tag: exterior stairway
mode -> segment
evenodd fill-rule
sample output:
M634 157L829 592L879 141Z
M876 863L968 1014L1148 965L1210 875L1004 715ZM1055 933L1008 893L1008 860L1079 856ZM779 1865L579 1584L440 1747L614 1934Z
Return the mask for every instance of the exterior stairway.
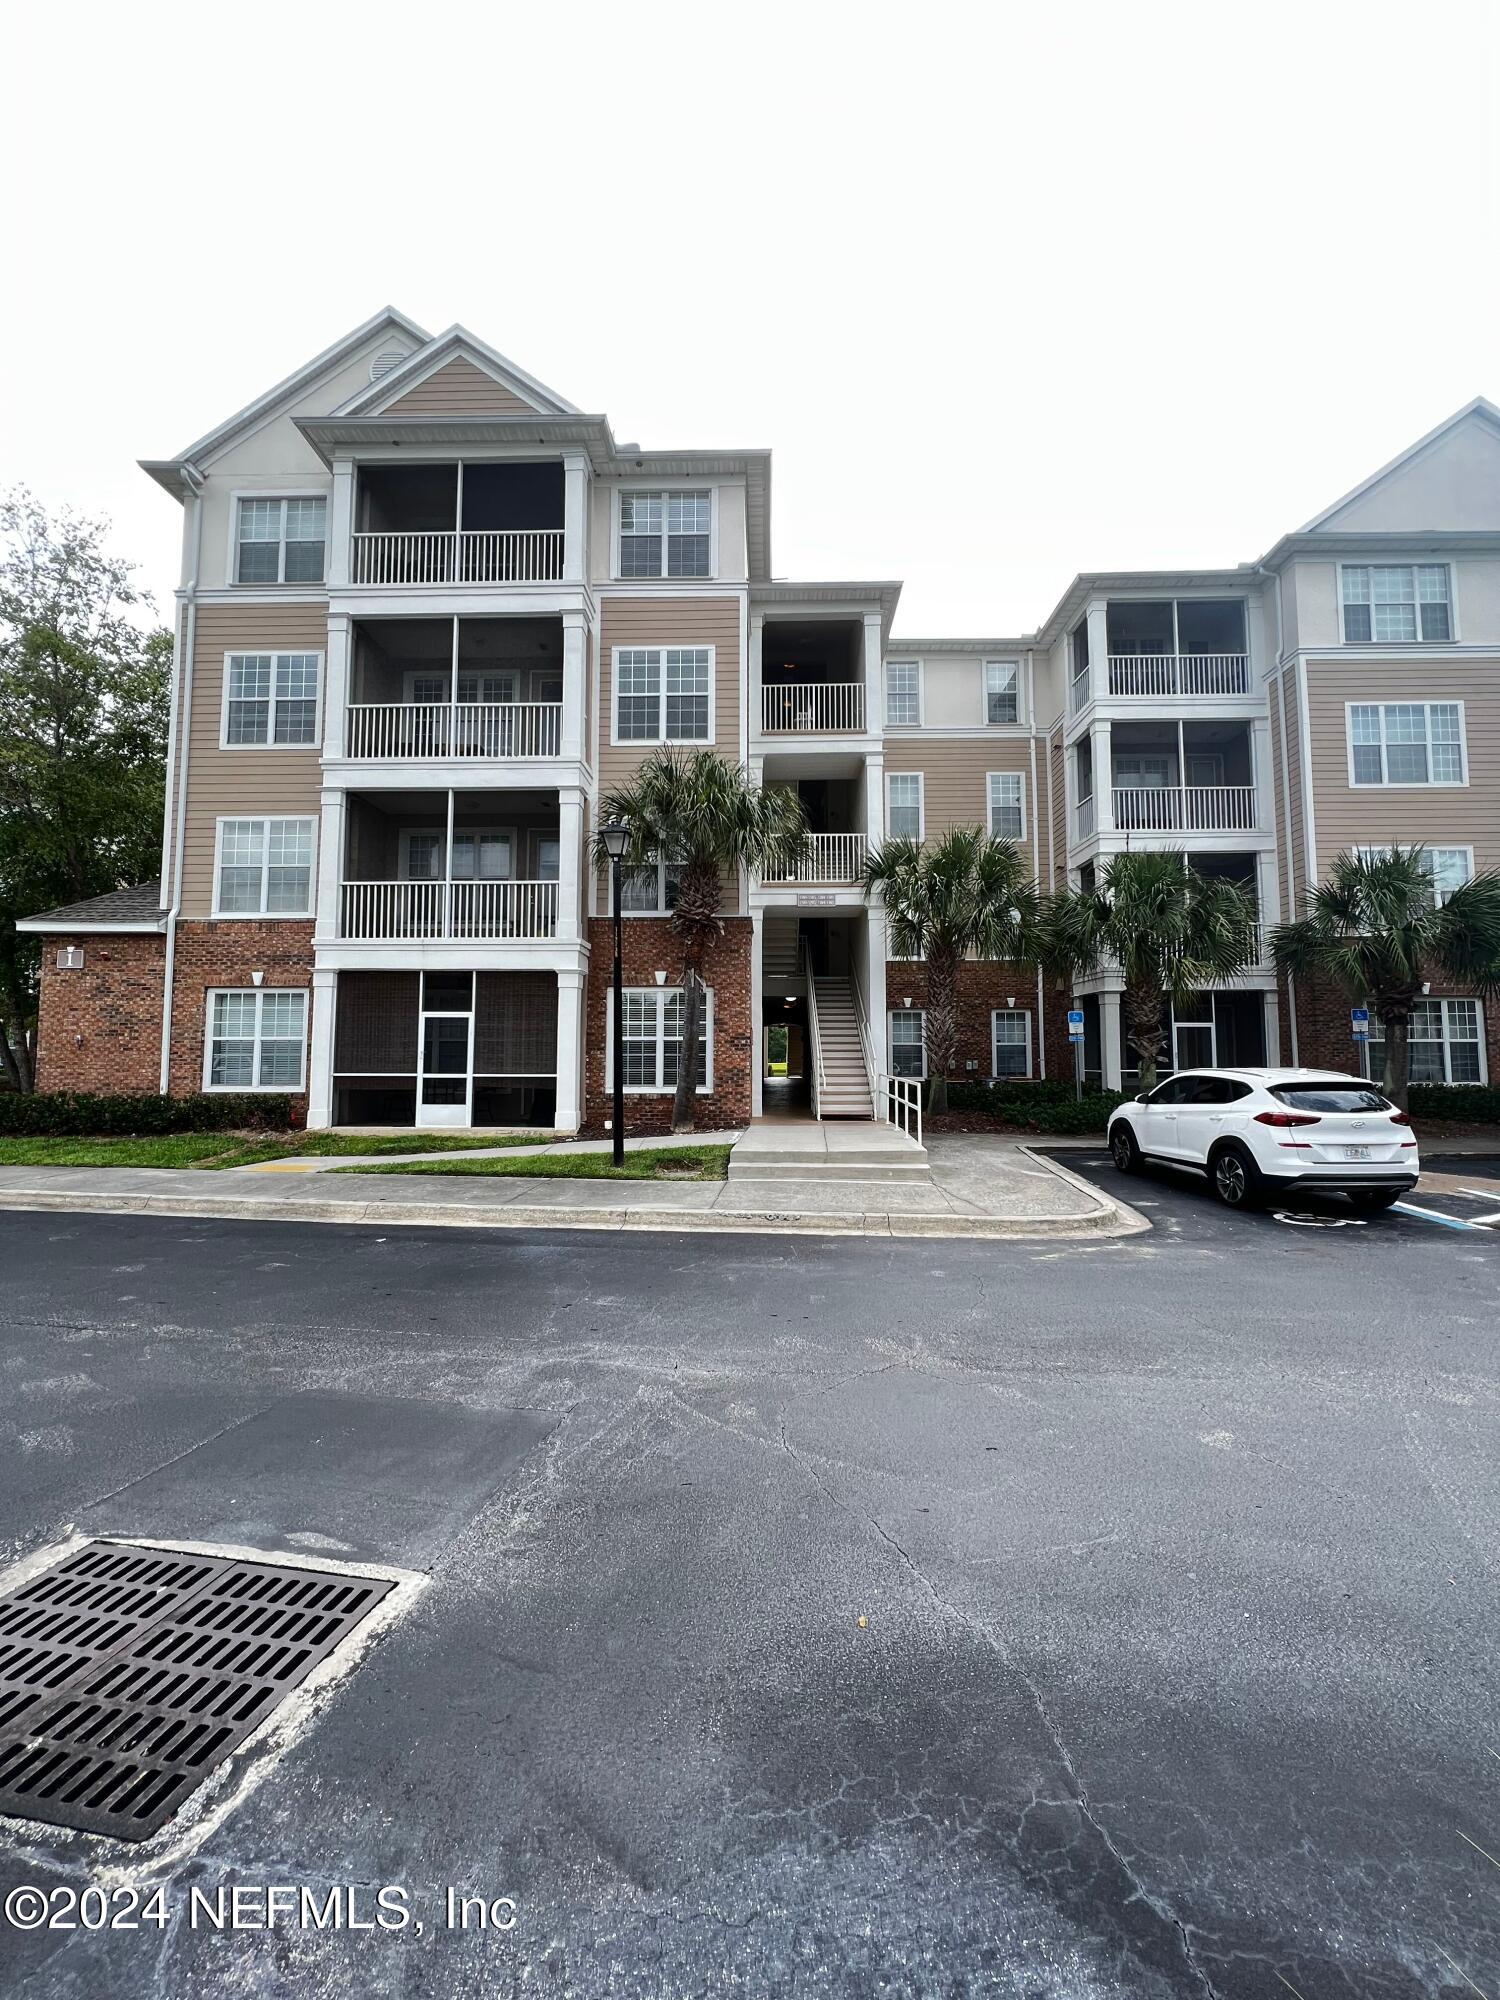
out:
M812 1055L821 1066L822 1079L818 1096L819 1118L872 1121L875 1115L870 1082L861 1045L855 998L848 979L827 976L815 978L817 1046Z

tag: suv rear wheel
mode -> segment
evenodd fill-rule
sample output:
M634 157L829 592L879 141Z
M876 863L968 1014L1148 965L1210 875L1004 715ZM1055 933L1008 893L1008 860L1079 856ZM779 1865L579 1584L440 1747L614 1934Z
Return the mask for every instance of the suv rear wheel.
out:
M1129 1174L1138 1170L1141 1158L1140 1151L1131 1128L1123 1119L1116 1123L1109 1140L1111 1156L1116 1167L1122 1173Z
M1253 1208L1261 1204L1264 1191L1263 1179L1253 1160L1242 1147L1232 1143L1222 1146L1209 1161L1209 1175L1217 1197L1226 1205L1235 1208Z

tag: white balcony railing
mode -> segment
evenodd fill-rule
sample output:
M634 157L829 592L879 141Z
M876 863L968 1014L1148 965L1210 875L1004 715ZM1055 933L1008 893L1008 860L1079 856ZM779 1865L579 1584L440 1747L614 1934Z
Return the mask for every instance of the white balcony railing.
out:
M1076 838L1081 841L1089 838L1093 835L1095 826L1095 809L1093 797L1091 795L1078 801L1075 814L1076 826Z
M547 939L556 935L558 915L558 882L537 880L483 881L398 881L345 882L342 886L339 936L350 940L469 939Z
M1109 689L1111 696L1154 698L1172 697L1235 696L1249 692L1248 662L1245 653L1167 654L1112 654L1108 655Z
M855 833L811 834L807 850L802 858L790 867L768 874L762 879L769 884L826 885L853 884L862 880L867 846L866 835Z
M1255 787L1218 785L1181 788L1114 788L1113 807L1115 829L1122 832L1247 831L1255 829Z
M383 532L354 534L351 539L351 581L356 584L395 585L531 583L560 580L564 563L564 532L563 528L516 530Z
M419 758L555 758L560 754L562 710L561 703L517 703L404 703L351 705L346 711L346 756L357 759L397 760Z
M865 727L865 691L863 683L810 683L762 687L762 734L792 734L813 733L862 734Z

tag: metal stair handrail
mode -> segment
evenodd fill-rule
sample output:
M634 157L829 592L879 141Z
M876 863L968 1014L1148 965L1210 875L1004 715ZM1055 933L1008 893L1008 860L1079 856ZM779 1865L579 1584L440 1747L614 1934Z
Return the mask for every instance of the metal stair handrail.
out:
M820 1089L826 1082L823 1066L816 997L816 977L813 969L810 941L805 935L802 940L802 954L804 975L807 987L808 1005L809 1037L812 1047L811 1103L814 1119L821 1122Z

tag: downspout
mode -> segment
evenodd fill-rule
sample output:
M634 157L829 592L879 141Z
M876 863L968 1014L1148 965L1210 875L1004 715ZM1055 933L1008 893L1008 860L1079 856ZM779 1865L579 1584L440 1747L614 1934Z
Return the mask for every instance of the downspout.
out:
M1026 697L1028 705L1033 872L1039 893L1041 889L1040 862L1040 797L1038 786L1035 691L1035 651L1026 653ZM1044 989L1042 969L1038 965L1036 980L1035 1052L1041 1078L1045 1080L1047 1074L1044 1005ZM1050 837L1051 813L1049 756L1048 765L1049 784L1048 819Z
M203 477L195 467L185 463L181 469L194 512L191 566L186 587L186 619L182 635L181 705L174 704L173 719L178 755L176 780L175 824L172 851L172 897L167 912L159 1082L159 1090L164 1096L169 1091L176 932L181 908L185 834L185 815L191 722L196 622L196 595L201 559L203 502L201 497Z
M1257 564L1258 573L1269 576L1272 583L1276 630L1275 686L1278 728L1278 754L1282 783L1283 825L1278 834L1285 844L1286 867L1287 915L1289 921L1295 919L1295 865L1292 837L1290 779L1283 669L1284 635L1280 575ZM1300 1066L1297 1008L1294 977L1287 975L1288 1020L1292 1066ZM1308 754L1304 743L1301 754Z

